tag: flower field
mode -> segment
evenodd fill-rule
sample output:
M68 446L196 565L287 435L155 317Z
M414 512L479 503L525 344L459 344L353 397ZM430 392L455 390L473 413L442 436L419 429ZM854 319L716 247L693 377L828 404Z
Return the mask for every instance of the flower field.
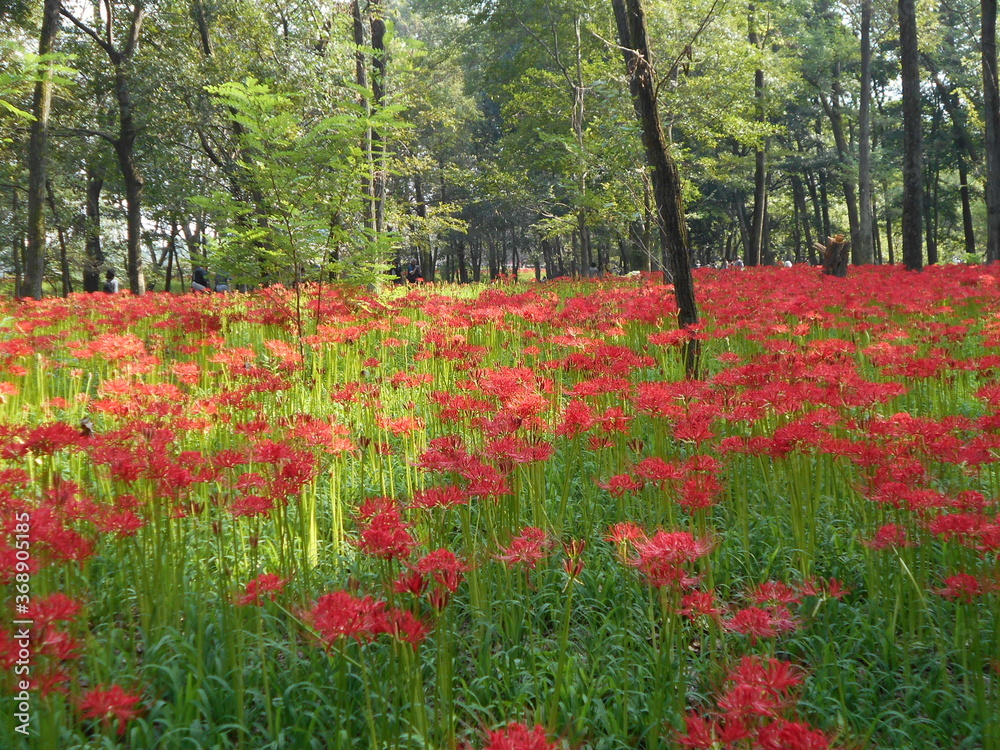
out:
M806 267L697 271L704 379L685 381L671 289L640 279L472 288L410 287L381 294L325 288L225 296L83 295L0 307L0 577L0 659L4 663L0 748L466 748L470 750L935 748L1000 750L1000 280L989 269L955 266L911 274L889 267L860 267L842 281Z

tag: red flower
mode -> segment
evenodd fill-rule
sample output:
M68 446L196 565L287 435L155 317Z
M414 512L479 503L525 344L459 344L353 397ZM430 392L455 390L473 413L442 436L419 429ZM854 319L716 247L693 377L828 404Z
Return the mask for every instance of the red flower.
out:
M451 551L442 548L429 553L419 560L414 566L414 570L421 574L430 574L438 583L447 588L449 592L454 593L461 582L463 575L469 568L456 557Z
M684 595L681 600L681 607L677 613L685 616L692 620L702 616L717 617L722 611L715 605L715 600L713 591L695 591Z
M759 747L763 750L827 750L830 746L830 740L822 731L813 729L804 723L789 721L782 719L777 720L761 728L758 733L758 738Z
M401 518L398 511L394 508L377 513L370 521L367 527L362 531L358 546L361 551L379 558L391 560L408 557L412 549L417 543L409 531L409 527Z
M489 743L483 750L556 750L559 746L557 742L548 742L544 728L540 725L536 725L532 730L525 725L517 723L513 723L504 728L490 733L489 738Z
M353 637L359 642L373 640L377 635L389 632L389 625L385 612L385 603L368 597L358 598L345 591L335 591L321 597L313 608L305 613L304 618L315 630L328 647L344 637Z
M509 547L502 548L502 553L496 558L502 561L509 567L523 563L530 569L534 569L538 561L546 555L549 541L547 533L541 529L533 527L525 527L520 536L513 538Z
M947 599L960 600L970 604L973 599L985 593L985 586L975 577L964 572L945 578L943 588L934 590L933 592Z
M261 596L267 593L272 601L277 593L281 591L290 579L284 579L273 573L265 573L248 582L245 594L236 598L234 602L237 606L255 605L259 606L261 602Z
M738 632L751 638L751 643L756 643L757 638L769 638L777 636L780 632L793 630L797 627L797 623L787 610L782 607L764 609L757 607L750 607L738 611L733 617L723 622L723 627L727 630Z
M695 579L687 575L685 565L710 553L713 546L708 539L697 539L689 532L668 532L660 530L651 538L635 542L635 548L639 558L630 563L645 574L651 585L659 587L670 585L687 588L695 583Z
M117 685L112 685L108 688L98 687L87 692L82 696L79 706L84 719L100 719L105 729L115 720L119 721L118 735L124 735L127 723L141 714L141 710L135 707L141 702L141 696L127 693L124 689Z

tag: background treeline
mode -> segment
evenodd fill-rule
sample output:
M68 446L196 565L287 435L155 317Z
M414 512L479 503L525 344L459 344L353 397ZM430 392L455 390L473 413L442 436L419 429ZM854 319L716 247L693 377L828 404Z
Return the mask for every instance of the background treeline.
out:
M231 275L237 283L284 282L329 275L373 276L418 256L427 280L473 281L532 267L547 277L584 272L593 265L622 272L657 269L660 256L650 181L625 77L610 0L96 0L0 1L6 31L0 51L0 269L27 296L99 289L104 270L114 267L133 290L183 288L194 262ZM702 265L740 258L747 264L818 261L812 244L840 232L852 240L853 262L901 263L904 141L899 11L913 2L802 0L646 0L660 107L684 179L693 258ZM987 140L999 136L995 67L995 1L954 0L916 7L921 112L921 249L923 263L996 260L987 209L989 161L1000 157Z

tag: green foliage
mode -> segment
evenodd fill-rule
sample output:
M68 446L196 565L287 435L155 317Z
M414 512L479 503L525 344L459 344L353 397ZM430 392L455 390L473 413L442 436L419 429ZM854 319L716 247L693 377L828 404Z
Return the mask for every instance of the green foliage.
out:
M221 192L195 198L195 203L208 209L222 222L223 229L217 248L217 266L232 274L237 284L280 283L289 284L309 279L322 279L332 272L343 272L355 264L377 265L384 262L393 240L358 227L354 218L362 212L364 196L359 187L369 167L361 144L370 128L386 134L399 129L398 107L385 107L370 116L362 105L343 101L336 112L310 118L292 96L273 91L270 86L248 77L245 81L205 87L217 103L232 113L232 120L240 125L238 166L249 196L242 200Z

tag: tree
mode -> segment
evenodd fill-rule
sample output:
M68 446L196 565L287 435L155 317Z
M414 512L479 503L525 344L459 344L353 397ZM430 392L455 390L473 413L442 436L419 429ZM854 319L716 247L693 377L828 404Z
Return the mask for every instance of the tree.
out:
M998 83L997 48L997 0L981 0L981 48L983 95L983 118L985 125L985 143L987 226L986 261L990 263L1000 260L1000 87Z
M41 300L46 254L44 205L45 198L47 149L49 134L49 116L51 108L53 85L51 64L45 64L36 84L33 98L32 111L33 118L27 158L29 177L27 193L28 215L27 241L23 262L24 279L21 294ZM43 7L43 17L39 40L39 57L50 57L54 52L59 20L60 0L45 0Z
M660 120L645 14L641 0L612 0L621 48L637 117L641 123L643 142L651 170L657 211L657 222L661 237L664 256L664 268L671 271L678 308L678 326L683 329L698 323L698 313L691 270L690 249L679 172L670 152ZM685 366L688 377L697 377L699 361L698 339L690 339L685 348Z
M900 59L902 72L903 138L903 155L902 250L904 266L909 270L920 270L923 266L922 231L923 180L922 169L922 122L919 59L915 0L898 0L900 35Z
M61 4L58 11L99 46L106 54L113 68L113 89L118 111L118 131L116 135L100 134L113 145L124 184L127 212L127 244L126 267L130 290L136 295L146 291L141 250L143 177L136 159L135 146L138 133L138 125L132 89L132 70L146 13L145 0L136 0L128 9L124 44L116 44L115 7L111 2L106 4L105 30L100 33L77 17L72 10Z

